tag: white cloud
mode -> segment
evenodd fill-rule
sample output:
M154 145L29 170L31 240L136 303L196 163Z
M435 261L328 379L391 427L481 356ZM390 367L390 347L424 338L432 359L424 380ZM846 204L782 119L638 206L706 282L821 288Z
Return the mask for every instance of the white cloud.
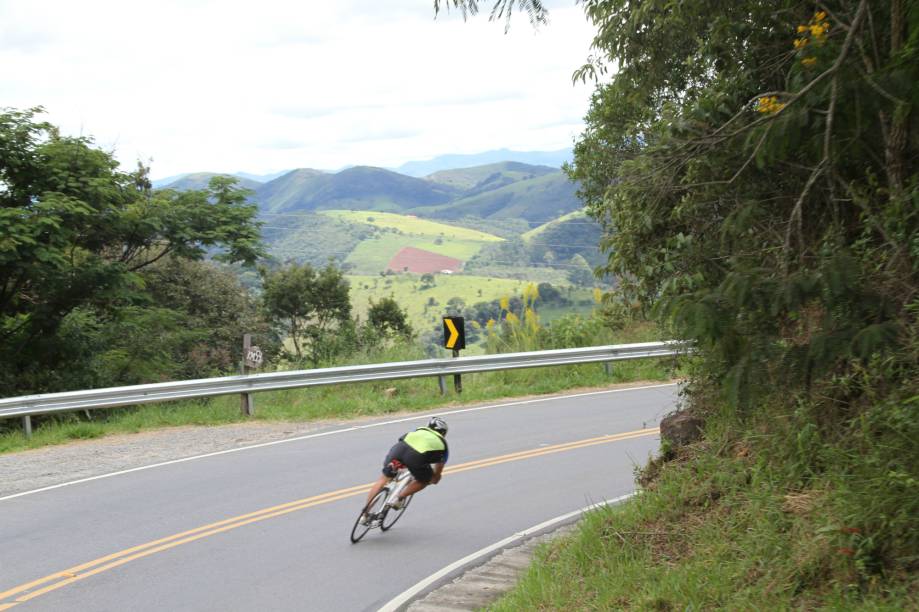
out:
M306 2L187 0L143 4L108 0L69 2L0 0L0 65L5 66L0 91L2 104L16 107L45 106L49 119L67 132L92 135L129 167L139 158L153 158L154 177L199 170L267 172L292 167L336 168L349 164L393 165L446 153L468 153L497 148L554 149L570 145L587 107L591 87L571 84L571 73L584 62L593 30L575 3L553 3L550 25L534 32L522 14L515 15L510 33L481 15L465 24L456 12L433 18L432 0Z

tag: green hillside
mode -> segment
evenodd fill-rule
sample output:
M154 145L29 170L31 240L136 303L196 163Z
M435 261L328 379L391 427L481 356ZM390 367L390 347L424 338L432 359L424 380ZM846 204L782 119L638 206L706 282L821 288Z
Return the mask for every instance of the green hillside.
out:
M211 178L218 176L229 176L238 180L237 186L254 191L262 187L261 183L250 179L238 177L229 174L225 174L206 172L200 172L186 175L179 179L163 187L165 189L171 189L177 191L185 191L206 189Z
M419 275L397 274L383 277L376 275L347 275L351 285L350 296L355 313L365 320L370 298L376 300L392 296L400 306L407 311L410 322L416 330L427 330L438 322L445 312L446 304L451 298L459 297L469 304L498 299L502 297L521 294L528 281L461 275L436 275L435 286L423 290Z
M500 237L484 232L423 219L414 216L374 211L322 211L323 215L337 218L355 223L362 223L384 228L390 228L405 233L436 238L440 237L456 239L489 242L503 240Z
M262 185L257 192L257 198L262 212L279 212L299 209L299 204L313 192L324 173L318 170L302 168L292 171Z
M529 250L531 262L550 261L569 261L577 255L583 257L590 266L597 266L606 260L606 256L600 250L599 245L602 235L602 227L581 211L576 211L537 227L521 236Z
M352 271L359 273L378 273L386 270L389 262L402 248L410 246L461 260L465 262L478 253L486 243L481 241L444 239L440 242L428 237L394 233L380 233L357 244L345 261L353 266Z
M522 234L521 237L524 241L529 242L533 239L536 238L548 230L568 221L575 220L582 220L587 219L587 215L581 210L576 210L538 226Z
M269 254L280 262L293 261L300 263L308 263L316 267L323 267L330 258L342 263L360 243L373 237L377 230L370 226L320 214L303 213L277 214L263 215L262 236L268 248Z
M466 261L478 253L484 245L500 242L501 238L480 231L443 224L411 216L367 210L361 211L325 211L318 216L357 228L363 228L362 238L358 243L348 246L349 253L344 259L354 273L374 274L385 271L390 260L404 247L410 246ZM354 233L353 229L341 232L344 242Z
M564 173L557 171L536 178L521 180L499 188L474 195L459 198L443 206L419 208L416 212L433 218L450 219L468 216L507 218L519 218L542 223L582 207L576 196L576 185L570 181Z
M501 162L486 165L438 171L425 177L426 180L456 188L464 191L466 196L483 191L499 188L516 181L529 179L559 171L557 168L530 165L516 162Z
M579 208L574 185L558 169L512 162L504 162L474 167L439 171L422 180L380 168L361 166L349 168L337 173L328 173L306 168L294 170L264 184L241 177L239 185L254 191L253 200L257 202L263 214L333 210L366 210L401 213L456 220L471 217L512 220L523 219L530 222L544 222ZM197 173L188 175L167 186L178 190L204 188L213 173Z
M267 183L258 190L257 195L262 210L270 212L311 211L323 209L344 209L401 211L421 206L439 205L451 201L457 194L452 188L378 168L368 167L353 167L334 174L321 173L315 170L303 169L294 171Z

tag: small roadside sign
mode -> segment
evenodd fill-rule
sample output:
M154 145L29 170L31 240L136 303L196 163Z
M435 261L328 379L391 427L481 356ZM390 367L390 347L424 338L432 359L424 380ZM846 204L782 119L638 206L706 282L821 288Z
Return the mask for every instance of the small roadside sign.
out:
M263 354L261 349L257 346L251 346L246 350L245 359L245 366L251 368L260 368L263 362Z
M454 316L443 317L444 343L444 348L451 349L455 351L465 349L464 317Z

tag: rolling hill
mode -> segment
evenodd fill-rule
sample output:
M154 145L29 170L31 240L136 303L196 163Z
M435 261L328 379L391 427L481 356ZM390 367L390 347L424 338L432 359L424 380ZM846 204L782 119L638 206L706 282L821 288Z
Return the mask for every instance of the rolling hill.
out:
M425 177L426 180L460 189L465 197L493 189L496 189L517 181L530 179L535 177L558 172L557 168L524 164L516 162L501 162L493 164L439 171Z
M215 176L231 176L239 181L238 186L254 191L258 190L263 185L256 181L238 176L207 172L200 172L185 175L178 179L162 187L179 191L197 190L207 188L209 180Z
M354 273L373 274L386 270L391 259L406 246L461 260L465 262L476 254L487 244L502 242L502 238L483 232L439 223L411 216L375 211L324 211L320 216L376 230L355 246L344 260Z
M521 218L531 222L543 223L582 207L576 196L576 187L561 170L532 178L515 181L500 187L471 195L465 195L442 206L419 208L416 213L439 219L456 219L466 216L475 216L485 218Z
M357 166L333 174L307 169L295 170L261 186L256 193L261 209L268 212L311 211L330 209L382 210L403 211L417 207L444 204L454 199L458 192L451 187L400 174L380 168Z
M263 184L240 177L240 185L254 191L253 200L257 202L263 214L298 212L302 213L338 209L387 211L397 213L408 213L446 220L472 216L484 218L519 219L540 223L581 208L575 196L576 186L558 169L509 161L466 168L439 171L421 179L374 167L355 166L333 174L306 168L294 170ZM184 176L166 187L179 190L204 188L213 173L198 173Z
M397 172L415 177L427 176L438 171L447 169L478 166L508 161L519 162L524 164L549 166L559 169L563 163L572 161L573 155L572 149L567 148L553 151L514 151L507 149L494 150L475 154L451 154L439 156L429 160L408 162L396 168Z

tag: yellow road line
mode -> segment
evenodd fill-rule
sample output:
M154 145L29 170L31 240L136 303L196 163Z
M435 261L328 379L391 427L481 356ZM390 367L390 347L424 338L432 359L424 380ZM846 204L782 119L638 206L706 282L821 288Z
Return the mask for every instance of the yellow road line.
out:
M367 483L293 501L219 521L190 530L125 549L12 588L0 593L0 601L18 595L12 602L0 603L0 612L47 593L138 559L207 537L247 525L311 507L344 499L365 493L372 484ZM619 434L609 435L507 454L465 463L446 469L445 473L451 474L585 447L657 434L658 428L650 428ZM43 588L34 588L46 584Z

